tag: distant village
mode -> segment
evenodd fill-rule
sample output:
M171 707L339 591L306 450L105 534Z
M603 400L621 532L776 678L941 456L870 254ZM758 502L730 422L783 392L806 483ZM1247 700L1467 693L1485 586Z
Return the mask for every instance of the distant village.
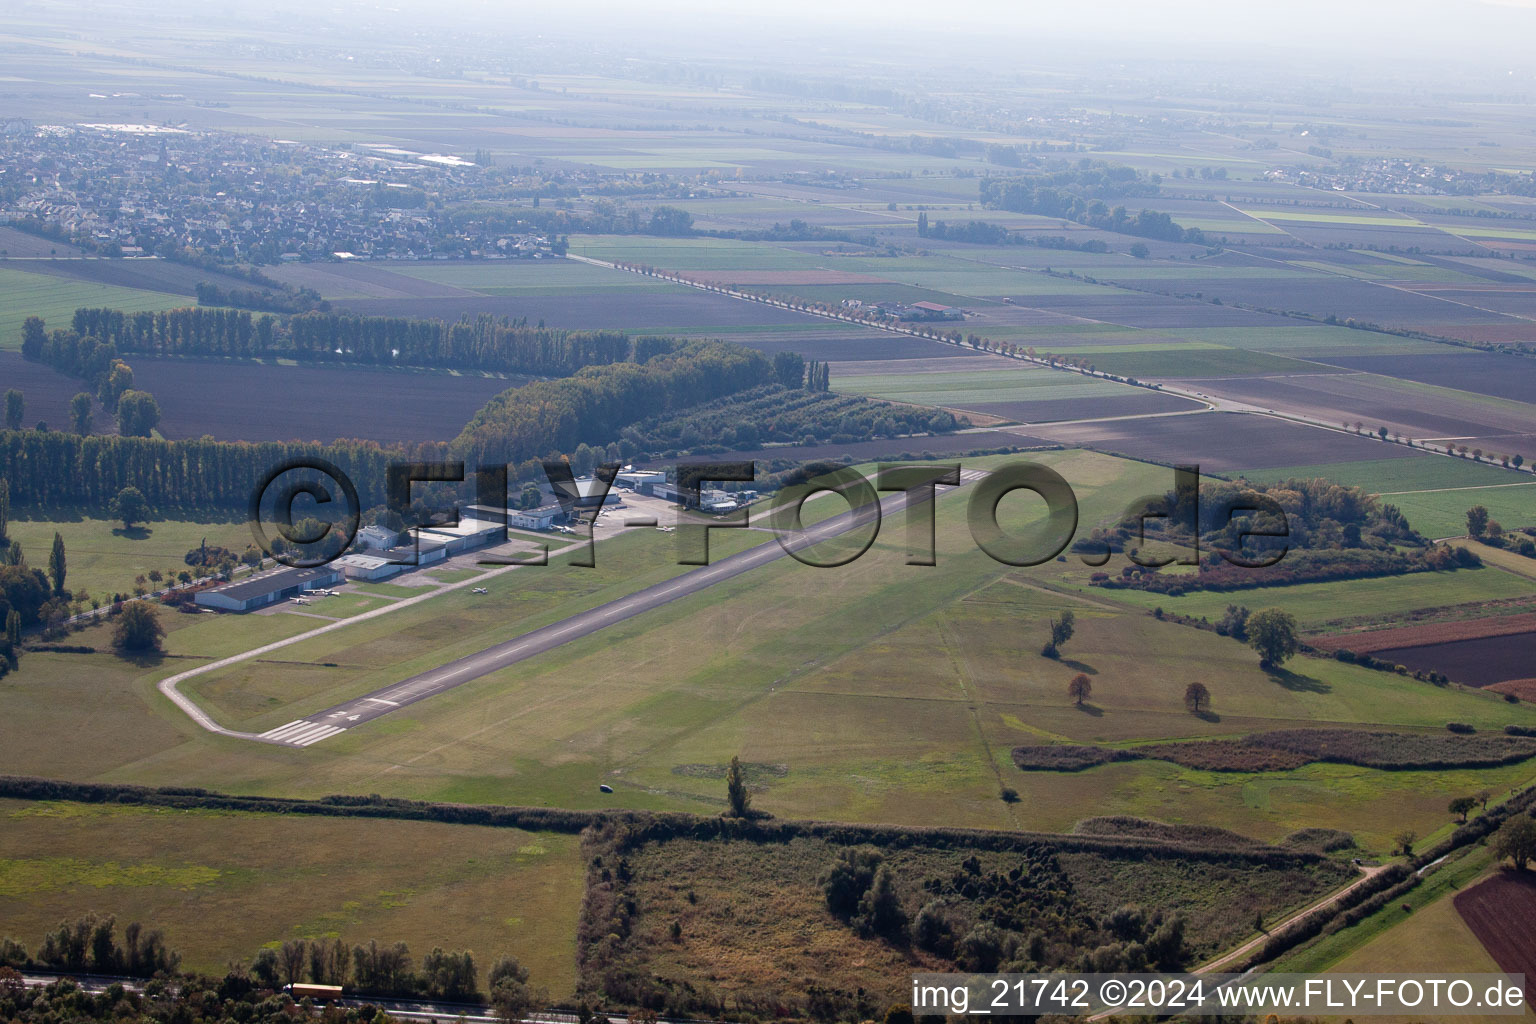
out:
M196 255L227 262L271 264L304 260L387 259L537 259L563 253L564 241L546 225L558 224L559 208L540 207L539 193L561 190L535 168L485 168L455 155L411 152L388 146L333 147L145 124L36 125L15 119L0 122L0 222L109 256ZM464 210L469 201L488 204L484 209Z

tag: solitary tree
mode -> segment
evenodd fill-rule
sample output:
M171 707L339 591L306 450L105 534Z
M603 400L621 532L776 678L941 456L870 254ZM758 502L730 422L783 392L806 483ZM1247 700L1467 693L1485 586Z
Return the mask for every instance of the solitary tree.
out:
M65 548L61 535L56 531L54 538L48 562L48 574L52 582L55 594L63 594L67 566Z
M1278 667L1298 651L1297 627L1295 617L1275 607L1251 614L1246 625L1250 645L1260 654L1262 668Z
M1467 509L1466 518L1469 535L1474 538L1481 538L1486 531L1489 519L1489 513L1485 506L1478 505Z
M1493 795L1491 791L1487 789L1482 789L1473 796L1477 801L1482 809L1486 811L1489 802Z
M1050 638L1042 653L1046 657L1055 658L1059 656L1059 647L1067 642L1075 632L1075 616L1071 610L1066 610L1050 620Z
M1450 800L1447 810L1452 814L1458 815L1460 822L1465 824L1469 813L1476 805L1476 800L1469 796L1463 796Z
M5 422L8 430L21 430L25 409L25 402L22 392L13 388L5 391Z
M1413 852L1413 846L1417 838L1417 833L1412 829L1402 829L1393 836L1398 852L1405 856L1411 856Z
M72 397L70 405L71 423L74 431L79 434L84 435L91 433L93 422L93 400L91 395L85 392L81 392Z
M738 756L732 756L727 773L727 792L730 816L740 818L748 816L750 805L750 796L744 777L744 772Z
M1507 858L1512 860L1517 870L1524 871L1528 863L1536 858L1536 820L1528 815L1522 814L1510 818L1495 835L1492 848L1495 856L1501 860Z
M146 520L150 510L147 500L137 488L130 486L123 488L112 502L112 512L114 517L122 521L125 529L132 529L135 524Z
M1192 713L1197 715L1201 714L1209 708L1211 697L1209 690L1203 683L1197 681L1189 684L1186 688L1184 698L1188 710Z
M151 604L147 601L136 600L125 603L118 618L113 640L114 647L121 652L134 654L160 651L164 630Z
M1082 707L1085 701L1090 697L1092 690L1090 677L1083 673L1079 673L1073 677L1069 684L1068 692L1070 697L1078 707Z

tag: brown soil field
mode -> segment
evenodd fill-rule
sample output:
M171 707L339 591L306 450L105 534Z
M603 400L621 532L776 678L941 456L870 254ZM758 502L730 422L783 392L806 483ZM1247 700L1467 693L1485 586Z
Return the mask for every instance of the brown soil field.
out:
M15 268L34 273L95 283L189 296L187 305L193 305L196 285L205 281L227 288L249 289L256 286L241 278L162 259L83 259L30 261L14 264ZM52 323L51 327L67 326L62 323Z
M366 315L435 318L451 321L484 313L514 318L525 317L532 323L542 320L552 325L575 330L623 329L633 333L676 334L729 333L729 328L749 325L824 324L826 320L795 312L674 285L672 291L596 292L577 294L529 294L521 296L489 296L465 291L456 296L361 299L337 297L334 306Z
M1527 702L1536 703L1536 678L1510 680L1494 684L1485 688L1491 691L1506 694L1511 694Z
M1536 993L1536 928L1531 927L1536 918L1536 873L1504 871L1454 897L1454 907L1487 951L1505 972L1525 975L1527 1004Z
M882 278L853 272L836 270L825 270L773 271L744 269L707 272L689 271L682 275L688 279L704 283L730 285L829 285L852 284L878 284L891 283Z
M23 426L29 428L44 420L55 430L70 428L69 404L76 393L92 391L90 387L78 379L59 373L47 364L28 362L16 351L0 351L0 390L16 389L22 392L25 404ZM115 421L97 401L93 400L93 433L116 433Z
M82 255L81 250L65 242L56 241L33 235L11 227L0 227L0 251L10 258L40 258L54 256L65 257ZM17 269L28 269L26 266Z
M762 461L785 460L802 463L837 459L847 456L857 462L927 453L944 456L961 452L1009 447L1024 449L1050 447L1052 443L1036 437L1004 431L980 431L976 432L876 440L837 445L831 444L810 446L796 445L727 452L710 458ZM637 466L648 468L667 466L689 459L654 459L637 461Z
M1207 472L1231 472L1324 463L1418 456L1412 449L1294 423L1238 414L1211 413L1037 427L1035 433L1070 446L1082 446L1144 460L1165 463L1197 463Z
M1023 423L1053 422L1126 416L1139 416L1199 409L1199 403L1173 395L1140 390L1123 394L1082 398L971 404L962 407L966 410Z
M1480 688L1513 679L1527 678L1531 668L1531 651L1536 649L1536 632L1521 633L1455 641L1427 646L1382 649L1374 656L1405 666L1411 670L1439 671L1455 682Z
M1318 648L1331 651L1345 649L1358 653L1373 653L1384 650L1428 646L1458 641L1525 633L1536 631L1536 612L1500 617L1420 624L1402 627L1308 638L1308 642Z
M382 442L450 440L488 399L525 381L529 378L392 371L358 367L300 367L233 361L138 358L133 363L136 385L153 393L161 409L160 433L172 441L209 435L216 439L253 441L362 439Z

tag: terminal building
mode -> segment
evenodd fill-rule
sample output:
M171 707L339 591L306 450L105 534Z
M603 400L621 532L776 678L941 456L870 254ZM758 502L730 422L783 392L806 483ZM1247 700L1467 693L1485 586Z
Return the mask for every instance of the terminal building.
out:
M310 568L285 567L258 573L248 578L198 592L193 599L197 605L220 610L243 612L266 606L309 591L331 587L343 582L343 572L333 564Z

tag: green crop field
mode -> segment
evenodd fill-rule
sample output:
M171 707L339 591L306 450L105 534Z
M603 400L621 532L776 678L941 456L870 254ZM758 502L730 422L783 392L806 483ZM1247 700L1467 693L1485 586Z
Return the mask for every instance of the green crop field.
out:
M1466 510L1480 504L1489 510L1491 518L1507 528L1536 526L1536 483L1522 485L1483 487L1386 495L1383 499L1397 505L1415 526L1431 536L1458 536L1466 533Z
M127 311L156 310L192 305L195 301L188 296L94 283L15 269L16 264L0 265L0 349L19 349L21 326L28 316L40 316L52 327L67 326L76 309L83 307L107 307Z
M1397 504L1394 499L1411 492L1433 491L1441 489L1469 489L1522 483L1529 478L1495 466L1430 454L1419 454L1412 457L1297 466L1244 471L1241 475L1259 483L1272 483L1294 478L1301 479L1325 478L1340 483L1360 487L1373 493L1389 495L1384 500Z
M1091 356L1090 360L1097 369L1120 375L1140 377L1188 377L1192 378L1316 372L1321 369L1318 365L1295 359L1239 348L1168 349L1157 346L1149 346L1139 351L1128 350Z
M1224 592L1198 591L1176 597L1133 590L1092 590L1108 599L1147 609L1158 607L1186 616L1218 618L1229 603L1253 608L1278 607L1293 614L1303 627L1316 627L1335 619L1357 616L1365 612L1387 616L1416 609L1528 596L1536 592L1531 580L1487 565L1480 569L1432 572Z
M347 945L404 941L418 959L435 946L472 950L483 975L501 954L515 956L557 998L574 989L575 925L584 882L577 836L421 822L177 810L105 804L0 802L0 933L36 949L43 934L88 912L116 915L120 928L135 920L164 932L168 946L184 951L187 968L221 974L230 960L249 958L261 947L294 938L341 938Z
M981 403L1078 399L1115 395L1134 395L1138 393L1127 385L1039 367L913 374L882 374L859 376L833 376L833 385L836 391L874 396L915 404L961 407Z

